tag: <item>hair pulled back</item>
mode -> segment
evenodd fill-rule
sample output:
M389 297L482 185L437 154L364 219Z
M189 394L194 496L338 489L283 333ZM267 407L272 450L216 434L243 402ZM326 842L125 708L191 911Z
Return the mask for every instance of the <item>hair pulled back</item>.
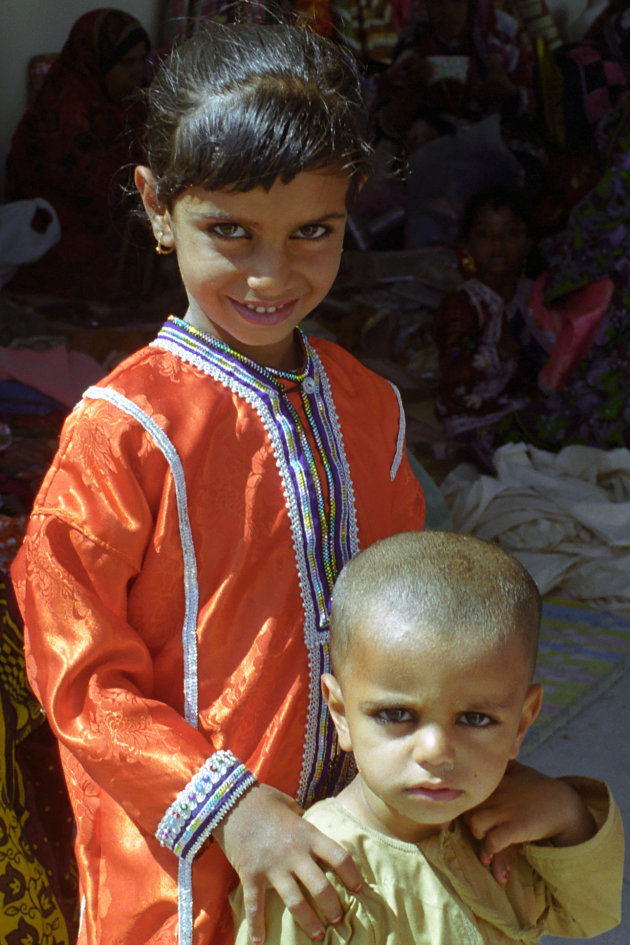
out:
M260 185L268 190L278 178L287 184L301 171L331 170L350 174L348 204L352 202L361 179L368 172L371 150L367 142L367 118L357 67L349 54L334 43L304 28L284 24L264 25L244 24L212 24L175 48L162 64L148 91L148 115L146 131L147 162L156 179L156 196L167 205L189 186L196 185L211 190L246 191Z

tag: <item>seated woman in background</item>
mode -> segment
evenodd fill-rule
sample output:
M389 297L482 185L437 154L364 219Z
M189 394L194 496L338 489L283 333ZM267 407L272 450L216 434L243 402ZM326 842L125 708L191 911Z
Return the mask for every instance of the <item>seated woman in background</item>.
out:
M358 211L365 218L398 208L404 218L404 248L419 249L436 242L455 247L457 236L456 222L469 195L491 184L520 184L529 176L538 177L540 160L535 133L529 145L532 109L531 66L519 44L517 20L495 9L494 0L411 0L393 62L384 73L367 81L376 155L375 173L360 195ZM519 132L514 144L510 122L514 119ZM398 170L404 168L404 184Z
M56 210L62 229L61 241L38 262L20 270L10 284L10 288L53 295L101 298L112 291L122 241L121 172L139 161L138 130L142 124L144 109L133 97L146 80L146 61L150 46L148 35L140 23L127 13L113 9L97 9L82 16L75 23L58 59L54 62L36 98L19 123L8 158L5 200L10 201L43 196Z
M494 0L412 0L407 13L407 25L402 32L392 65L380 78L376 104L378 130L387 136L409 138L411 150L441 135L454 132L458 127L497 113L507 118L526 114L530 107L532 73L517 39L518 25L512 17L495 9Z
M435 409L452 443L462 451L462 458L471 458L483 469L491 472L493 451L503 440L521 440L517 412L538 393L537 378L546 356L545 339L536 329L529 304L532 282L523 275L526 261L532 247L528 229L528 215L524 196L520 190L495 188L475 194L466 205L460 229L462 267L469 278L459 288L446 296L434 316L433 335L439 351L440 383Z

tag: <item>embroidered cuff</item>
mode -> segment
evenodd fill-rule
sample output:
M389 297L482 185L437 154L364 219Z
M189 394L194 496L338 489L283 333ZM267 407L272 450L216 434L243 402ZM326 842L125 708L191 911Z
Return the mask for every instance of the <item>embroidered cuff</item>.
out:
M228 813L246 790L256 782L256 777L229 751L221 750L214 753L204 764L168 809L157 828L156 836L162 846L166 846L182 859L191 862L212 831Z

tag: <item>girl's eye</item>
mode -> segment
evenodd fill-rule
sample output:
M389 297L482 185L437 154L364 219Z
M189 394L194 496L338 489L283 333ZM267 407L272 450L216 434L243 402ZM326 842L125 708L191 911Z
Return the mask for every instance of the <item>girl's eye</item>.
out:
M477 712L466 712L461 717L461 722L467 726L477 728L486 727L493 724L493 720L488 716L483 713Z
M315 224L306 224L298 229L295 233L294 238L309 240L314 240L322 238L330 233L330 228L322 224L313 223Z
M247 237L247 233L241 225L229 222L222 222L211 225L208 230L211 234L216 235L223 239L239 239Z
M389 709L383 709L378 714L379 721L392 724L399 724L411 721L412 717L408 710L401 708L393 708Z

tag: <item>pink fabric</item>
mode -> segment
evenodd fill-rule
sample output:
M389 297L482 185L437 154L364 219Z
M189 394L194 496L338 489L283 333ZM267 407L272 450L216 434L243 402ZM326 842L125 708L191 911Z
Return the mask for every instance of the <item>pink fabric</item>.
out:
M14 380L31 387L71 408L79 401L83 392L87 387L101 379L106 372L100 364L87 354L67 349L62 345L44 350L0 348L0 380Z
M615 288L613 280L605 279L592 283L572 294L551 308L547 308L544 303L544 289L547 278L546 272L535 283L532 290L531 303L535 318L545 332L553 334L556 339L547 363L540 372L540 380L548 390L559 390L591 347L611 300Z

